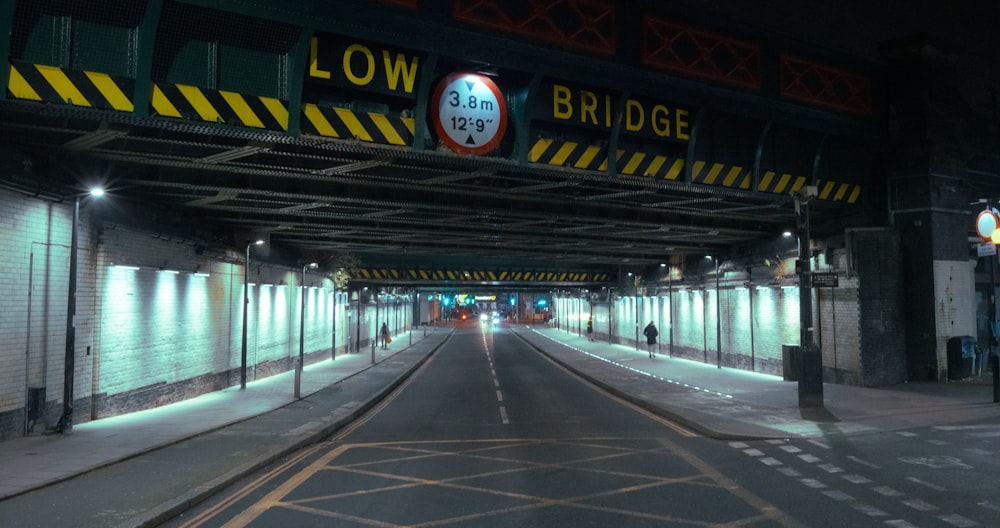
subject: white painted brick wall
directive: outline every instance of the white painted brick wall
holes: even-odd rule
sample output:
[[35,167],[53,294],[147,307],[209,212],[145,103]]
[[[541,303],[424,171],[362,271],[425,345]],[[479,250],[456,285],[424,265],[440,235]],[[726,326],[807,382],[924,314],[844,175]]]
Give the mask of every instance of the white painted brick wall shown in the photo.
[[939,372],[947,371],[947,342],[950,337],[959,336],[977,336],[976,330],[975,261],[934,261],[934,284],[936,305],[937,367]]

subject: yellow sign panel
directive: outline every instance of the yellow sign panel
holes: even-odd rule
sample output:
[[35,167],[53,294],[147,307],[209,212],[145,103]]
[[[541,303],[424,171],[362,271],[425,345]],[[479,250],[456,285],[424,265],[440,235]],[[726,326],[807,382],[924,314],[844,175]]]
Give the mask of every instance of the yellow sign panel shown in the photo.
[[[572,86],[556,81],[542,83],[535,107],[534,117],[543,120],[596,129],[610,130],[618,118],[615,107],[619,98],[609,92]],[[689,109],[668,103],[640,97],[630,97],[625,100],[621,113],[621,133],[656,139],[688,141],[691,130],[691,117]]]
[[326,82],[346,87],[369,90],[396,96],[414,97],[417,74],[420,64],[420,57],[414,52],[396,49],[378,44],[350,40],[343,37],[326,34],[319,34],[311,39],[308,78],[313,81]]

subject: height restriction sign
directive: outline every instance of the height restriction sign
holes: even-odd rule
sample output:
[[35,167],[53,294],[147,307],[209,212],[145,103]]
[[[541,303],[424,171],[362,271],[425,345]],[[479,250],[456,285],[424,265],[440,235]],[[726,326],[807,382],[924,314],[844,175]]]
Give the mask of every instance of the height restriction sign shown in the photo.
[[445,77],[436,88],[431,102],[435,129],[439,139],[452,151],[462,154],[484,155],[494,150],[502,140],[506,127],[507,111],[503,96],[496,84],[489,77],[472,73],[457,73]]

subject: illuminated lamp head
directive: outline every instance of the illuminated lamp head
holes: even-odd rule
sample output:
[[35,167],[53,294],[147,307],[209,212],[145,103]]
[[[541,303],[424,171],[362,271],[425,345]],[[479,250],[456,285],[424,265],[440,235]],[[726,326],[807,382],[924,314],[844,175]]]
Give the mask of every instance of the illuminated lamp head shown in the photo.
[[990,240],[997,229],[1000,228],[1000,218],[994,210],[984,210],[977,215],[976,224],[977,234],[984,240]]

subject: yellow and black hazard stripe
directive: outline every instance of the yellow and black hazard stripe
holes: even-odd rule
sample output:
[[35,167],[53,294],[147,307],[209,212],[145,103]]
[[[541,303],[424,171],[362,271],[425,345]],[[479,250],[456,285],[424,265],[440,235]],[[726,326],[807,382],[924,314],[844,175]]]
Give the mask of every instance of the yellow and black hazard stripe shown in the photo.
[[691,171],[692,182],[707,185],[711,185],[748,190],[752,188],[752,172],[737,165],[730,165],[719,163],[710,163],[703,161],[696,161],[692,164]]
[[673,157],[660,154],[650,154],[642,152],[631,152],[619,151],[618,155],[617,168],[618,173],[633,176],[647,177],[657,179],[678,180],[683,174],[685,163],[684,159],[680,157]]
[[125,112],[134,112],[133,98],[135,83],[133,79],[111,76],[103,73],[66,69],[52,66],[15,62],[10,62],[7,91],[12,98],[23,100]]
[[587,145],[575,142],[565,141],[556,141],[546,138],[539,138],[528,152],[528,161],[532,163],[541,163],[555,166],[568,167],[584,170],[599,170],[603,165],[606,169],[607,157],[606,149],[597,145]]
[[819,199],[839,202],[843,201],[854,205],[860,197],[861,193],[861,186],[857,184],[841,183],[826,181],[820,181],[817,186]]
[[[607,153],[599,146],[541,138],[534,143],[529,152],[528,161],[563,167],[570,167],[583,170],[607,171]],[[683,158],[642,152],[630,152],[619,150],[616,154],[616,169],[619,174],[675,181],[683,177],[686,162]],[[753,173],[748,169],[739,165],[695,160],[691,166],[692,183],[747,190],[753,189]],[[766,171],[757,185],[756,191],[778,194],[795,193],[807,184],[807,178],[784,173],[780,174],[773,171]],[[820,186],[819,199],[856,203],[861,193],[861,185],[843,183],[825,182]]]
[[757,191],[766,192],[777,194],[788,194],[797,192],[807,184],[807,178],[803,176],[796,176],[786,173],[779,174],[774,171],[766,171],[758,184]]
[[281,131],[288,131],[288,110],[287,103],[279,99],[262,96],[250,96],[227,91],[206,89],[188,85],[160,83],[154,83],[151,105],[154,115],[253,128]]
[[374,269],[359,269],[356,278],[367,280],[397,280],[403,277],[404,273],[397,269],[385,268],[376,268]]
[[391,116],[369,112],[356,112],[345,108],[323,107],[308,102],[303,108],[302,133],[332,138],[353,139],[372,143],[402,146],[411,146],[413,142],[414,128],[414,118]]
[[460,282],[465,281],[517,282],[539,281],[554,282],[605,282],[611,279],[609,273],[571,271],[493,270],[418,269],[364,268],[359,269],[355,278],[361,280],[397,280],[405,277],[410,280],[431,282],[450,281]]

